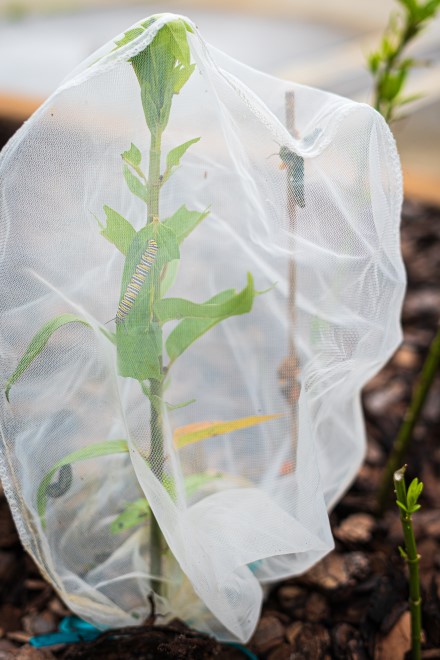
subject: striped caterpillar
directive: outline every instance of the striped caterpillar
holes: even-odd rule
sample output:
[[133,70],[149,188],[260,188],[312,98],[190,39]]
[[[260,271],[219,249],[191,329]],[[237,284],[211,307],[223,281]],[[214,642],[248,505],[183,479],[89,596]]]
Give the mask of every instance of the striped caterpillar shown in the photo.
[[117,325],[124,322],[130,312],[135,301],[155,261],[157,254],[158,246],[155,240],[151,239],[141,257],[140,261],[136,266],[135,271],[130,280],[127,286],[123,296],[119,304],[115,319]]

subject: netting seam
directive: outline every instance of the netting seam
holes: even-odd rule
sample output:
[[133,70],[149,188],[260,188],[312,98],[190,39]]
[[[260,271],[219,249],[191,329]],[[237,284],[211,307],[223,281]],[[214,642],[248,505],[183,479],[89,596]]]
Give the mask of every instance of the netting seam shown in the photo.
[[18,533],[23,544],[29,551],[31,547],[31,536],[27,528],[22,519],[22,511],[23,507],[20,507],[16,493],[9,476],[10,472],[4,456],[4,450],[0,452],[0,480],[12,514]]

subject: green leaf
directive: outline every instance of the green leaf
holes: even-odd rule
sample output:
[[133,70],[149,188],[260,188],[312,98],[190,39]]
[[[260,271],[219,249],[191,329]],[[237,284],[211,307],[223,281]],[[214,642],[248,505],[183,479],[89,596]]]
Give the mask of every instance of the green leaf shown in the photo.
[[254,298],[256,294],[254,288],[252,275],[248,272],[247,279],[247,284],[244,289],[224,302],[220,303],[213,303],[209,302],[201,303],[195,303],[191,301],[179,298],[167,298],[157,301],[155,305],[155,310],[158,317],[162,323],[173,320],[178,320],[186,318],[192,318],[215,319],[223,320],[231,316],[244,314],[249,312],[252,308]]
[[130,149],[126,151],[121,154],[122,159],[130,166],[134,169],[141,179],[143,179],[146,183],[146,178],[140,166],[142,159],[142,155],[140,150],[132,143],[131,144]]
[[[166,341],[166,351],[172,363],[193,343],[210,329],[222,321],[221,317],[213,319],[185,319],[178,324],[175,329],[171,332]],[[233,298],[236,294],[235,290],[231,289],[222,292],[207,301],[207,303],[223,303]]]
[[190,51],[187,39],[187,31],[185,23],[180,18],[175,21],[171,21],[165,26],[169,33],[170,37],[170,48],[176,60],[186,66],[190,66]]
[[431,0],[421,7],[420,15],[421,19],[425,21],[429,18],[433,18],[439,9],[440,7],[440,0]]
[[146,383],[140,382],[143,393],[145,394],[158,414],[161,414],[164,404],[168,411],[171,411],[185,407],[197,401],[194,399],[184,402],[177,404],[171,404],[167,402],[162,400],[159,396],[152,394],[151,389]]
[[116,534],[124,532],[133,527],[147,520],[150,514],[150,508],[146,498],[139,498],[139,499],[128,504],[122,513],[117,516],[110,526],[110,530],[112,534]]
[[206,218],[209,214],[209,208],[201,212],[188,210],[184,204],[171,216],[163,220],[163,224],[172,230],[175,234],[179,244],[200,224],[202,220]]
[[423,483],[419,482],[418,478],[414,478],[407,490],[407,502],[408,508],[410,513],[419,509],[421,505],[417,505],[417,502],[423,489]]
[[206,472],[208,473],[198,473],[190,475],[185,478],[185,492],[188,498],[190,498],[197,493],[198,490],[207,484],[213,481],[220,480],[223,478],[224,474],[220,472],[216,472],[212,473]]
[[140,25],[146,29],[155,22],[157,21],[157,20],[160,16],[160,14],[154,14],[156,15],[152,15],[147,19],[141,22]]
[[138,327],[138,328],[131,327],[127,331],[125,323],[118,325],[116,333],[117,339],[117,361],[119,374],[124,377],[129,377],[141,381],[149,379],[161,380],[162,374],[160,359],[162,352],[162,335],[160,327],[157,323],[152,322],[145,328]]
[[[150,508],[146,498],[139,498],[139,499],[127,504],[123,512],[117,516],[110,526],[111,533],[115,534],[124,532],[131,528],[143,523],[147,520],[150,514]],[[184,482],[185,493],[189,499],[201,488],[206,484],[216,480],[222,479],[224,473],[218,472],[213,473],[198,473],[185,477]],[[164,477],[164,484],[165,487],[173,498],[175,497],[175,489],[174,484],[171,479]]]
[[406,505],[401,502],[397,500],[396,503],[398,507],[406,513],[408,513],[408,509],[407,509]]
[[183,66],[177,66],[173,71],[173,93],[178,94],[194,72],[196,66],[197,65],[193,64],[187,67]]
[[199,141],[200,137],[188,141],[176,147],[169,152],[167,156],[166,163],[166,168],[162,180],[162,185],[166,182],[172,173],[174,169],[178,167],[180,163],[180,160],[191,145]]
[[136,233],[134,228],[129,221],[109,206],[105,205],[103,208],[106,215],[106,226],[101,229],[101,234],[123,254],[126,255],[130,245]]
[[132,58],[131,62],[141,88],[141,97],[145,118],[150,131],[154,134],[165,129],[169,118],[173,94],[178,92],[193,70],[179,74],[179,70],[182,66],[186,69],[190,69],[190,53],[186,35],[187,29],[184,21],[178,19],[164,25],[158,32],[147,48]]
[[142,160],[142,156],[141,152],[138,147],[131,143],[130,149],[122,153],[122,158],[130,165],[135,168],[139,166]]
[[141,181],[136,175],[134,175],[127,165],[124,165],[123,171],[123,175],[130,191],[135,195],[141,199],[146,203],[148,203],[148,186]]
[[376,52],[372,53],[368,56],[368,65],[370,70],[373,75],[376,74],[379,69],[380,64],[381,60],[380,53]]
[[125,453],[129,452],[127,440],[109,440],[104,442],[93,444],[73,452],[69,454],[53,465],[51,469],[44,477],[40,483],[37,493],[37,510],[40,517],[43,528],[47,525],[45,519],[47,503],[47,489],[55,474],[62,466],[71,464],[76,462],[119,453]]
[[135,27],[125,32],[122,38],[118,40],[115,40],[116,47],[119,48],[129,43],[145,31],[143,27]]
[[167,292],[171,287],[174,283],[178,272],[180,261],[176,259],[168,263],[164,268],[161,275],[160,294],[160,298],[163,298]]
[[196,401],[196,399],[192,399],[178,404],[171,404],[165,401],[165,405],[168,411],[173,411],[182,408],[186,407]]
[[389,73],[384,77],[380,85],[380,94],[383,99],[389,101],[393,101],[397,96],[401,90],[407,76],[407,69],[403,69],[396,72],[395,74]]
[[209,422],[200,422],[191,424],[175,429],[173,436],[174,446],[179,449],[193,443],[216,436],[255,426],[265,422],[280,418],[283,414],[271,414],[273,415],[253,416],[241,418],[224,422],[219,421]]
[[400,555],[403,559],[408,560],[408,556],[404,549],[400,546],[398,546],[398,548]]
[[72,314],[63,314],[49,321],[35,334],[21,359],[16,369],[7,382],[5,388],[5,394],[8,401],[11,387],[15,384],[22,375],[43,350],[54,332],[65,324],[76,322],[91,327],[89,323],[83,319]]

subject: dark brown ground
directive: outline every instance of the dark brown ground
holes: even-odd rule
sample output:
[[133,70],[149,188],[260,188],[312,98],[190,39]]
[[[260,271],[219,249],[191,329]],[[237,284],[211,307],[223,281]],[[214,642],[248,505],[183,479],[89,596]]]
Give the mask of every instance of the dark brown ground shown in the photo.
[[[402,242],[409,280],[409,285],[403,313],[405,340],[393,359],[369,384],[364,393],[364,403],[369,439],[367,458],[354,484],[330,516],[336,541],[336,549],[308,573],[275,586],[268,598],[255,634],[247,646],[260,658],[271,660],[317,660],[324,658],[399,660],[409,647],[409,620],[406,570],[396,548],[403,541],[397,509],[392,503],[382,520],[376,521],[372,515],[373,503],[387,454],[405,411],[413,385],[440,317],[440,210],[406,202],[403,213]],[[246,656],[230,647],[226,647],[178,624],[130,629],[87,645],[78,645],[44,651],[34,649],[25,643],[31,636],[56,630],[59,620],[68,613],[49,585],[45,583],[19,543],[6,501],[0,493],[0,660],[37,660],[45,658],[125,660],[176,658],[238,660]],[[422,510],[416,514],[414,522],[421,560],[421,577],[423,596],[424,658],[440,658],[440,380],[437,376],[422,418],[415,431],[408,462],[408,479],[417,475],[426,484],[421,500]],[[0,124],[0,140],[13,128]]]

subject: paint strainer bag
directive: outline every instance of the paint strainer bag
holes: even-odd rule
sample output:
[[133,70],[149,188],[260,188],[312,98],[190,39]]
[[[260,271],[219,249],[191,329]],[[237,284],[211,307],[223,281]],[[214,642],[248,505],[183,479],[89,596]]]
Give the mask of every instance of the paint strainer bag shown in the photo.
[[360,403],[360,388],[388,359],[401,339],[399,319],[405,279],[399,247],[401,176],[395,145],[384,120],[369,106],[259,73],[207,45],[191,21],[167,13],[142,21],[107,45],[76,69],[9,142],[1,155],[0,254],[1,477],[23,544],[71,610],[102,628],[140,623],[148,617],[154,600],[157,613],[181,619],[220,638],[247,640],[256,626],[265,584],[305,571],[333,548],[328,512],[353,479],[364,455],[365,436]]

